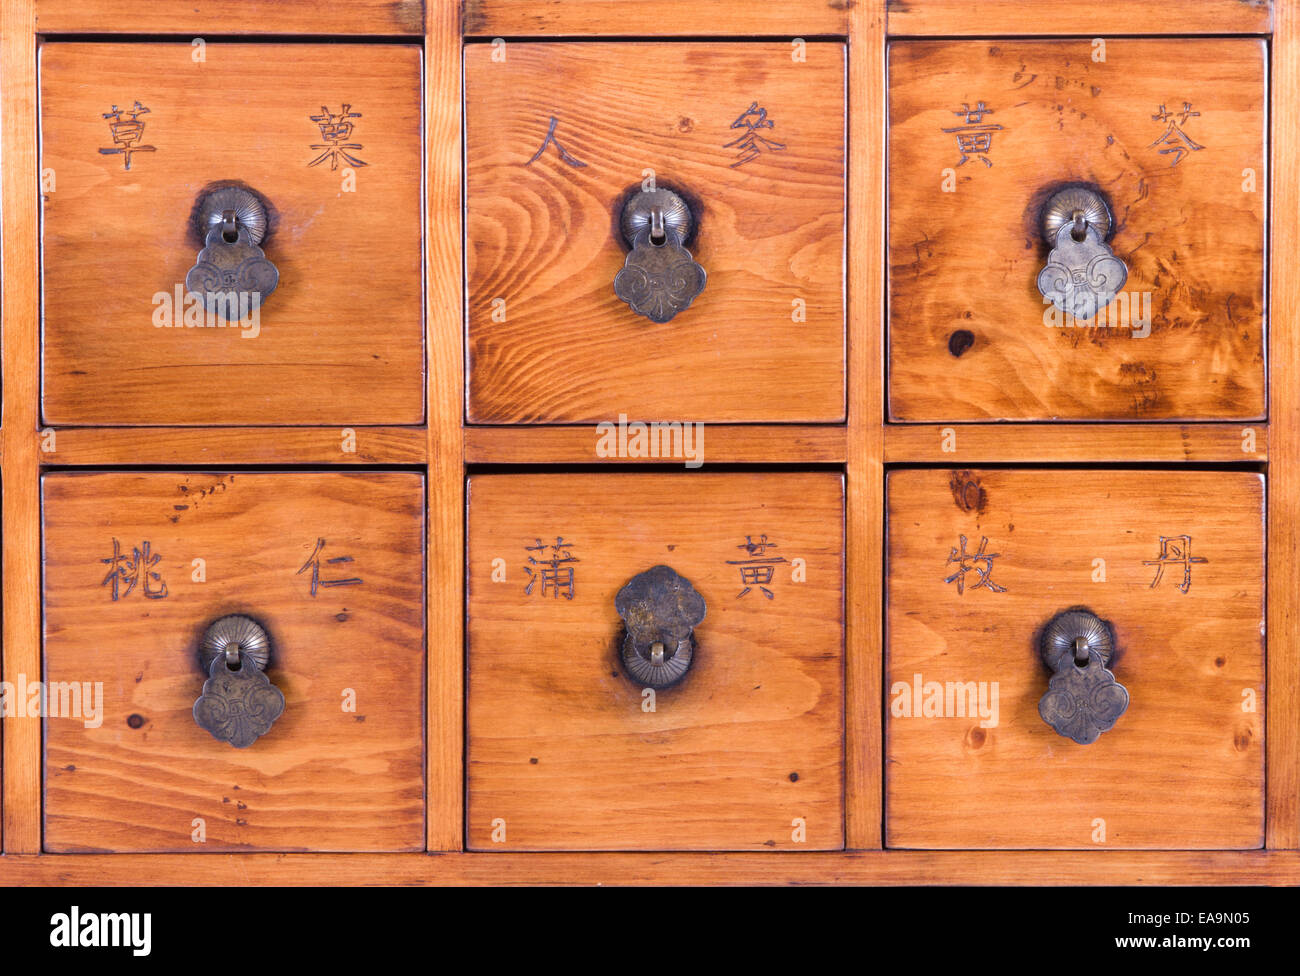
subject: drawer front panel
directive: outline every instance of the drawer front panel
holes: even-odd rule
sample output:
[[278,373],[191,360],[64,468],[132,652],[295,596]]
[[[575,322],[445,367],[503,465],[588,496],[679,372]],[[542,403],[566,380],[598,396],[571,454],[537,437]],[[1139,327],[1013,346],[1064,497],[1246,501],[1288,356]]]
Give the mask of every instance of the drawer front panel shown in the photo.
[[[49,43],[41,49],[41,164],[44,174],[44,415],[47,423],[88,425],[413,424],[423,421],[421,57],[418,45],[207,44],[201,49],[186,43]],[[191,297],[186,277],[214,248],[196,226],[199,203],[216,185],[234,182],[254,191],[265,203],[268,224],[260,248],[279,273],[278,285],[257,305],[238,305],[234,324]],[[218,287],[246,292],[234,275]]]
[[[830,849],[842,846],[843,486],[839,474],[478,475],[469,480],[468,707],[468,845],[473,850],[649,850]],[[664,564],[688,581],[706,605],[690,667],[675,686],[652,688],[633,678],[622,657],[624,629],[615,598],[635,576]]]
[[[1014,420],[1259,420],[1265,413],[1264,281],[1267,201],[1266,43],[1257,39],[895,42],[889,50],[889,413],[895,421]],[[1098,195],[1110,212],[1107,247],[1126,267],[1126,280],[1095,316],[1065,314],[1040,291],[1040,277],[1053,259],[1073,275],[1069,294],[1098,296],[1107,262],[1093,263],[1098,252],[1049,244],[1041,224],[1045,207],[1058,191],[1071,186]],[[1049,273],[1048,292],[1067,285]]]
[[[98,695],[99,716],[48,715],[45,727],[45,850],[55,852],[201,852],[247,850],[379,851],[420,850],[424,845],[424,701],[423,478],[415,473],[50,473],[44,480],[45,550],[45,679]],[[270,634],[270,659],[264,673],[285,699],[283,712],[256,742],[239,749],[198,727],[194,710],[210,674],[200,665],[199,643],[211,623],[231,613],[252,617]]]
[[[1264,518],[1262,477],[1257,474],[1147,471],[901,470],[888,478],[886,713],[886,846],[914,848],[1250,848],[1262,846],[1264,825]],[[1039,653],[1050,621],[1070,609],[1088,611],[1109,629],[1109,671],[1129,695],[1127,709],[1103,732],[1116,692],[1096,690],[1103,674],[1075,675],[1073,661],[1060,667],[1060,679]],[[1048,725],[1042,707],[1072,735],[1098,736],[1086,746]]]
[[[516,43],[468,46],[465,53],[467,131],[468,413],[470,423],[552,423],[634,419],[732,422],[839,421],[844,417],[844,47],[835,43]],[[686,246],[708,279],[690,306],[662,324],[638,314],[615,293],[614,283],[630,254],[620,223],[625,200],[649,185],[678,192],[693,217]]]

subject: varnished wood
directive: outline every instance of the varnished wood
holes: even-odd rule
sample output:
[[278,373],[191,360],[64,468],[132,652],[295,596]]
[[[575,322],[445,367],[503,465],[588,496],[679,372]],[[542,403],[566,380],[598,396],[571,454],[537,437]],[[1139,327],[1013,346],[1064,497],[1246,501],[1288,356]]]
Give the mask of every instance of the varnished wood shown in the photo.
[[232,465],[247,464],[422,464],[426,461],[428,433],[424,429],[400,427],[306,428],[261,427],[251,428],[147,428],[45,428],[30,435],[38,450],[40,463],[49,466],[90,466],[174,464]]
[[796,35],[842,35],[847,31],[847,13],[855,4],[846,0],[785,0],[779,3],[752,3],[741,0],[712,0],[704,7],[696,0],[465,0],[464,30],[467,37],[626,36],[665,37]]
[[1263,463],[1269,458],[1269,424],[1248,424],[1106,424],[975,424],[889,425],[885,430],[884,456],[887,463],[942,463],[1181,462]]
[[850,172],[849,199],[848,315],[849,397],[847,486],[846,679],[846,845],[850,848],[879,848],[882,841],[881,719],[883,535],[884,519],[883,417],[884,193],[885,71],[884,16],[877,4],[859,4],[851,9],[849,112]]
[[428,645],[428,848],[435,851],[461,850],[464,835],[463,720],[464,682],[464,480],[461,424],[464,406],[462,144],[462,115],[459,4],[442,0],[431,8],[426,38],[425,85],[427,146],[426,297],[429,427],[428,433],[429,491],[427,557]]
[[[1176,471],[897,470],[889,475],[886,691],[886,845],[910,848],[1255,848],[1264,843],[1265,688],[1263,623],[1264,521],[1263,476],[1249,473]],[[1038,656],[1039,632],[1055,614],[1082,605],[1110,623],[1116,643],[1109,667],[1131,696],[1128,710],[1096,742],[1081,746],[1057,734],[1037,713],[1051,674]],[[948,682],[984,683],[984,705],[998,689],[997,716],[973,715],[956,693],[943,715],[915,713],[917,675],[925,687],[938,681],[941,706]],[[1181,565],[1151,567],[1161,551],[1160,537],[1191,536],[1190,556],[1209,561],[1191,566],[1186,580]],[[962,593],[949,578],[962,535],[966,553],[994,553],[993,563],[969,563]]]
[[[145,4],[124,0],[38,0],[36,7],[36,29],[45,34],[183,34],[187,39],[206,32],[222,35],[256,34],[355,35],[419,35],[423,32],[424,8],[423,0],[350,0],[322,15],[320,5],[309,0],[157,0]],[[455,0],[428,0],[434,10]]]
[[1289,257],[1300,245],[1300,138],[1287,120],[1300,110],[1300,5],[1293,2],[1279,6],[1273,46],[1272,150],[1274,157],[1272,248],[1277,258],[1270,266],[1270,342],[1273,368],[1270,373],[1270,462],[1268,492],[1268,623],[1269,735],[1267,788],[1268,846],[1279,848],[1300,847],[1300,676],[1300,485],[1300,384],[1293,364],[1300,362],[1300,271]]
[[34,885],[137,886],[144,877],[160,885],[188,887],[199,885],[568,885],[572,886],[693,885],[813,885],[932,886],[1116,885],[1183,886],[1300,885],[1300,853],[1293,851],[1221,852],[935,852],[883,851],[826,853],[773,851],[760,853],[685,854],[681,853],[425,854],[234,854],[218,857],[175,855],[113,855],[8,856],[0,860],[0,883]]
[[[417,424],[424,418],[421,198],[420,52],[418,45],[208,43],[198,64],[188,42],[134,44],[57,42],[41,48],[41,165],[56,182],[44,209],[44,417],[47,423],[116,425]],[[263,250],[280,271],[279,285],[260,308],[260,334],[247,339],[239,329],[157,327],[155,295],[175,295],[202,247],[189,216],[204,186],[237,179],[262,193],[275,213]],[[122,156],[98,153],[114,144],[103,114],[114,104],[129,108],[137,98],[149,109],[143,141],[157,150],[135,154],[128,172]],[[310,166],[324,142],[312,114],[341,111],[342,98],[359,114],[349,144],[363,168],[342,159]]]
[[[44,477],[45,681],[102,683],[101,724],[89,728],[83,718],[51,717],[45,720],[44,850],[55,852],[203,852],[238,850],[423,850],[425,846],[424,740],[423,479],[418,473],[336,472],[318,473],[57,473]],[[270,680],[285,694],[285,710],[267,734],[245,749],[236,749],[199,728],[191,712],[207,678],[198,661],[198,643],[210,622],[230,613],[245,613],[263,624],[271,638]],[[159,578],[139,581],[131,591],[104,571],[116,538],[128,556],[147,541]],[[194,842],[195,818],[205,820],[206,841]]]
[[[1117,462],[1176,462],[1265,463],[1268,459],[1269,426],[1265,423],[1246,424],[971,424],[887,425],[880,429],[884,448],[867,451],[867,457],[882,457],[885,463]],[[704,465],[730,463],[846,463],[854,437],[873,437],[871,424],[851,436],[846,426],[781,425],[775,426],[707,424],[704,428]],[[680,458],[602,458],[594,451],[600,437],[593,426],[537,427],[469,427],[464,431],[466,463],[475,464],[679,464]]]
[[[840,422],[845,416],[843,271],[844,237],[844,46],[837,42],[727,44],[570,42],[555,44],[470,45],[465,52],[467,170],[468,420],[491,424],[684,420],[714,422]],[[694,208],[697,231],[689,249],[709,275],[703,293],[670,322],[659,326],[629,309],[612,289],[627,252],[615,232],[625,196],[641,187],[651,169],[658,186],[682,191]],[[734,123],[752,103],[768,111],[761,135],[785,146],[744,162]],[[581,167],[565,162],[554,145],[528,163],[547,137],[550,119],[556,119],[555,139]]]
[[[602,436],[593,426],[515,427],[467,427],[464,433],[466,462],[472,464],[683,464],[688,459],[683,452],[681,457],[652,456],[632,458],[603,457],[596,452]],[[707,424],[691,443],[702,447],[702,465],[730,463],[843,463],[847,456],[847,432],[844,427],[801,425],[764,426]]]
[[[3,645],[1,657],[4,679],[40,672],[40,506],[36,446],[30,435],[37,427],[39,361],[39,243],[37,207],[36,72],[32,5],[28,0],[0,3],[0,88],[3,92],[3,109],[0,113],[0,210],[3,214],[3,439],[3,470],[0,474],[0,509],[3,513]],[[5,720],[2,732],[3,842],[6,853],[35,853],[40,847],[41,736],[38,723]]]
[[[462,464],[604,464],[593,456],[591,427],[459,429],[463,395],[460,339],[445,335],[462,304],[459,239],[459,144],[451,104],[459,99],[456,1],[429,3],[427,31],[415,3],[362,0],[323,17],[309,4],[156,3],[145,7],[114,1],[35,0],[15,0],[0,11],[0,86],[6,91],[0,142],[4,261],[4,430],[0,432],[4,517],[4,677],[39,668],[39,465],[428,463],[428,845],[454,851],[463,840],[460,738],[463,512]],[[198,33],[425,35],[426,221],[425,229],[428,428],[358,428],[358,454],[337,452],[338,428],[272,428],[59,430],[55,456],[40,452],[37,230],[34,102],[19,95],[36,85],[30,54],[33,22],[46,33],[175,33],[185,42]],[[1287,365],[1299,357],[1287,308],[1296,305],[1294,276],[1280,260],[1272,269],[1270,424],[956,424],[956,454],[940,447],[946,415],[930,425],[881,426],[877,380],[880,293],[871,288],[884,259],[877,241],[881,219],[850,219],[847,250],[848,423],[831,426],[707,426],[706,463],[846,464],[846,703],[850,756],[846,758],[846,837],[851,847],[879,845],[879,794],[854,795],[873,775],[868,729],[879,726],[879,609],[870,610],[884,568],[877,514],[883,499],[880,463],[1269,462],[1269,640],[1268,844],[1288,848],[1300,843],[1300,732],[1295,731],[1295,516],[1294,431],[1297,394]],[[375,884],[1028,884],[1300,884],[1300,855],[1293,851],[1185,852],[1064,851],[681,854],[650,853],[258,855],[15,855],[40,847],[40,734],[29,723],[3,723],[3,841],[0,883],[35,884]],[[693,3],[584,0],[473,0],[465,5],[465,31],[472,37],[838,35],[873,39],[850,58],[848,212],[869,214],[883,136],[872,127],[875,150],[857,143],[872,106],[882,2],[743,5],[729,21]],[[1174,0],[1162,6],[1119,0],[1103,4],[989,0],[927,0],[888,4],[889,31],[898,36],[1057,34],[1261,33],[1268,30],[1270,4],[1250,0]],[[1297,211],[1294,144],[1286,126],[1294,90],[1294,26],[1283,3],[1273,44],[1274,247],[1279,255],[1292,251],[1293,223],[1278,216]],[[1256,452],[1242,451],[1247,426],[1257,429]]]
[[1195,34],[1266,33],[1270,28],[1272,4],[1269,0],[1172,0],[1157,5],[1141,0],[948,0],[886,0],[889,34],[930,36],[1077,35],[1086,37],[1152,34]]
[[[533,474],[473,476],[469,484],[468,551],[467,844],[475,850],[644,850],[823,849],[843,847],[843,489],[840,475],[828,472],[743,474]],[[691,669],[677,686],[657,690],[652,711],[641,686],[623,673],[615,595],[633,576],[663,563],[687,579],[708,604]],[[562,553],[575,558],[572,590],[529,589],[528,557],[551,558],[524,548],[556,540],[565,539]],[[748,535],[777,544],[762,556],[780,557],[765,595],[757,582],[746,591],[734,560],[748,559]],[[797,581],[795,559],[805,560],[806,581]]]
[[[1103,55],[1087,38],[1064,41],[900,41],[890,47],[890,320],[889,334],[890,416],[901,421],[1008,420],[1260,420],[1265,414],[1263,276],[1268,190],[1265,138],[1266,43],[1255,39],[1109,39]],[[1105,321],[1138,294],[1150,294],[1150,335],[1137,339],[1129,328],[1048,326],[1036,281],[1050,251],[1042,239],[1039,214],[1053,187],[1077,180],[1100,185],[1115,212],[1114,252],[1129,265],[1124,299],[1105,309]],[[968,118],[953,111],[981,101],[994,111],[979,121],[1000,126],[985,157],[971,153],[963,165],[954,129]],[[1161,154],[1166,125],[1154,118],[1162,104],[1178,113],[1185,102],[1201,115],[1186,119],[1186,135],[1203,147],[1171,166],[1175,156]]]

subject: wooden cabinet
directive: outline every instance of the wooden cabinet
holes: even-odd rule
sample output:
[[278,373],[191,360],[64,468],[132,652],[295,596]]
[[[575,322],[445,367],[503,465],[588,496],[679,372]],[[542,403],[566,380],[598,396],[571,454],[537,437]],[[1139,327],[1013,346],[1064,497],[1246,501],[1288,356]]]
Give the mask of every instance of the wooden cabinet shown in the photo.
[[[42,414],[45,423],[78,425],[417,424],[424,419],[420,48],[409,44],[50,42],[40,48],[40,132],[43,214]],[[278,285],[263,299],[241,303],[233,319],[190,297],[188,274],[213,248],[200,224],[200,206],[225,184],[251,191],[266,211],[261,250],[278,271]],[[218,287],[247,294],[233,279]],[[240,226],[254,221],[240,208]]]
[[[1268,232],[1267,45],[1260,39],[1081,39],[898,41],[889,46],[888,319],[889,417],[904,422],[1003,420],[1260,420],[1265,414],[1264,250]],[[1090,318],[1064,313],[1040,292],[1039,278],[1057,248],[1044,237],[1043,211],[1058,192],[1072,187],[1093,193],[1108,211],[1087,217],[1104,225],[1097,250],[1108,248],[1128,269],[1117,294]],[[1072,268],[1080,280],[1100,273],[1095,262]]]
[[[536,424],[636,419],[726,422],[837,422],[844,418],[845,49],[841,43],[508,43],[468,46],[465,53],[467,175],[466,209],[468,421],[477,424]],[[691,213],[686,247],[708,278],[692,305],[661,324],[637,313],[616,294],[614,284],[630,252],[620,221],[632,196],[649,187],[675,191]]]
[[[835,473],[785,474],[557,474],[474,476],[469,483],[467,758],[467,842],[471,850],[828,850],[843,846],[843,487]],[[688,582],[706,612],[694,628],[690,668],[670,687],[648,687],[622,657],[627,630],[617,608],[620,592],[638,575],[664,565]]]
[[[934,470],[897,470],[888,477],[885,761],[886,845],[904,848],[1255,848],[1263,845],[1265,748],[1264,487],[1261,475],[1237,472],[1080,470]],[[1087,611],[1110,629],[1108,668],[1130,697],[1126,711],[1087,745],[1054,730],[1039,713],[1046,696],[1063,687],[1080,722],[1104,725],[1105,690],[1071,661],[1061,667],[1080,681],[1061,685],[1040,652],[1049,622],[1070,610]]]
[[948,0],[699,4],[694,0],[360,0],[344,4],[5,0],[0,18],[0,885],[846,884],[1300,885],[1300,476],[1300,267],[1294,266],[1300,198],[1300,0]]
[[[44,849],[48,852],[382,851],[422,850],[425,836],[424,755],[423,483],[413,473],[287,473],[158,471],[48,474],[44,480],[44,678],[69,707],[80,691],[80,714],[52,713],[45,720]],[[240,749],[200,728],[193,713],[208,676],[200,662],[200,645],[210,624],[234,613],[261,623],[271,640],[266,675],[284,697],[283,712],[254,744]]]

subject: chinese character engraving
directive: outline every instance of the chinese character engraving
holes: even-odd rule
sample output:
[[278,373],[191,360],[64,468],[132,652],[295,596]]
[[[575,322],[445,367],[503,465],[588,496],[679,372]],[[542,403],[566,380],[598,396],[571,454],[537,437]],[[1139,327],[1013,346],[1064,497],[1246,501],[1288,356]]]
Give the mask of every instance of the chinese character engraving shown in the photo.
[[152,569],[162,561],[161,555],[151,551],[151,544],[147,539],[138,549],[133,547],[130,555],[123,554],[118,539],[113,538],[113,556],[99,560],[110,566],[109,571],[100,586],[111,586],[111,599],[115,602],[128,596],[138,584],[142,584],[142,592],[147,599],[164,599],[167,595],[167,585],[162,579],[160,572]]
[[[317,594],[319,588],[324,588],[362,584],[363,580],[355,577],[334,579],[321,579],[321,554],[326,545],[326,539],[318,538],[311,556],[294,575],[299,575],[311,569],[310,595],[314,598]],[[353,562],[353,556],[339,556],[326,559],[325,563],[328,567]]]
[[364,147],[359,143],[346,141],[352,137],[354,123],[348,120],[362,117],[361,113],[351,112],[351,104],[343,104],[340,113],[331,113],[327,106],[321,105],[321,114],[309,116],[309,120],[317,124],[323,142],[309,146],[313,150],[324,150],[306,165],[313,167],[329,160],[331,170],[337,170],[341,158],[349,166],[358,167],[369,165],[351,154],[348,150],[359,150]]
[[110,112],[101,114],[103,118],[109,121],[110,130],[114,146],[110,148],[99,148],[99,153],[103,155],[119,154],[124,156],[124,169],[130,171],[132,154],[136,152],[155,152],[157,147],[139,144],[146,124],[138,119],[141,115],[151,113],[149,109],[136,100],[131,110],[123,110],[114,104]]
[[997,553],[986,553],[987,537],[982,537],[978,550],[972,554],[966,552],[967,536],[959,535],[960,548],[952,547],[947,561],[948,565],[957,564],[958,570],[944,579],[945,584],[956,583],[958,595],[964,594],[966,574],[973,571],[977,574],[977,580],[972,587],[972,590],[984,587],[994,592],[1006,592],[1006,588],[992,581],[990,577],[994,567],[993,561],[1001,555]]
[[1192,557],[1191,552],[1191,538],[1188,534],[1174,537],[1160,537],[1160,556],[1154,560],[1144,560],[1144,565],[1157,567],[1156,574],[1149,588],[1156,588],[1161,580],[1166,566],[1181,566],[1183,570],[1183,579],[1177,588],[1182,593],[1187,593],[1191,584],[1192,563],[1209,563],[1207,557]]
[[564,594],[566,599],[573,600],[575,593],[575,570],[571,564],[580,561],[572,555],[571,547],[575,544],[558,536],[554,544],[546,544],[538,537],[535,546],[524,547],[526,552],[538,554],[528,556],[528,565],[524,567],[530,579],[525,589],[525,595],[531,595],[536,584],[541,583],[540,596],[545,597],[549,592],[555,599]]
[[1147,147],[1151,148],[1165,143],[1166,147],[1159,150],[1162,155],[1174,155],[1171,166],[1176,166],[1188,153],[1202,150],[1206,147],[1195,142],[1182,129],[1190,117],[1199,117],[1201,113],[1192,111],[1190,102],[1185,102],[1181,112],[1169,112],[1162,103],[1157,113],[1151,117],[1153,121],[1163,122],[1166,127],[1165,132]]
[[530,165],[541,157],[548,145],[554,144],[561,159],[570,166],[577,168],[585,168],[587,164],[572,156],[562,145],[554,135],[559,121],[553,115],[549,121],[549,128],[545,139],[535,154],[524,165]]
[[973,110],[968,103],[963,103],[961,109],[951,113],[964,119],[964,125],[951,128],[944,128],[942,132],[956,135],[961,158],[958,166],[964,165],[971,157],[979,159],[988,169],[993,165],[988,156],[992,148],[993,132],[1004,129],[1004,125],[984,122],[984,116],[994,114],[994,110],[987,107],[985,102],[979,101]]
[[785,145],[764,137],[759,132],[764,129],[774,129],[775,121],[768,118],[766,109],[759,106],[757,102],[753,102],[730,126],[731,129],[745,129],[744,134],[722,147],[728,149],[736,148],[740,155],[736,162],[731,164],[731,168],[736,168],[759,157],[763,151],[782,151],[786,149]]
[[753,587],[757,586],[760,592],[769,600],[774,599],[774,592],[767,587],[772,583],[776,565],[787,562],[783,557],[765,557],[767,550],[777,548],[777,544],[768,540],[767,534],[762,534],[757,542],[747,535],[744,543],[738,544],[736,548],[745,550],[750,558],[742,560],[728,560],[726,564],[738,566],[743,589],[736,595],[738,599],[749,593]]

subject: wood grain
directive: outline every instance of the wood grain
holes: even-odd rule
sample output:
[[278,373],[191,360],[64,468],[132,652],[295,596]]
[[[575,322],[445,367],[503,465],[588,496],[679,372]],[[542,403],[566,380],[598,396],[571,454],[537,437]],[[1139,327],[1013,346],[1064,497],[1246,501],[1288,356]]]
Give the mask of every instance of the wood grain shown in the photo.
[[[697,429],[692,443],[700,452],[702,465],[733,463],[843,463],[847,455],[847,433],[844,427],[801,425],[762,426],[709,424]],[[472,464],[543,464],[547,463],[641,465],[683,464],[687,459],[683,450],[682,457],[603,457],[596,452],[602,436],[593,426],[515,427],[479,427],[465,428],[465,462]]]
[[428,452],[429,503],[427,548],[428,654],[428,846],[431,851],[461,850],[464,838],[464,569],[465,509],[462,423],[464,406],[462,132],[460,4],[440,1],[430,12],[426,42],[425,100],[428,131],[426,265],[430,269],[426,291],[429,361],[427,399],[429,406]]
[[[202,852],[241,850],[423,850],[425,837],[424,776],[423,478],[416,473],[59,473],[45,476],[45,680],[103,683],[102,725],[59,716],[46,719],[45,850],[53,852]],[[269,677],[287,698],[284,712],[269,733],[239,751],[198,727],[191,712],[206,680],[197,659],[197,643],[210,622],[228,613],[246,613],[264,624],[273,641]],[[145,599],[142,583],[113,601],[102,560],[111,555],[113,538],[128,552],[149,540],[167,597]],[[322,537],[320,581],[360,577],[362,584],[311,589],[311,572],[300,573]],[[192,842],[193,818],[206,820],[206,843]],[[206,581],[194,582],[193,559],[204,559]],[[355,711],[344,710],[344,688],[355,692]],[[351,563],[331,565],[325,559],[353,556]]]
[[[44,416],[47,423],[85,425],[419,424],[423,421],[420,52],[418,45],[208,43],[203,63],[192,62],[189,43],[68,43],[46,44],[41,52],[41,167],[53,173],[57,188],[44,196]],[[280,273],[279,285],[260,310],[260,332],[247,340],[239,328],[157,328],[153,296],[180,288],[201,247],[189,217],[202,188],[222,180],[239,180],[263,194],[277,214],[263,248]],[[346,164],[309,166],[323,137],[309,116],[341,109],[341,98],[360,114],[351,137],[364,168],[354,168],[356,192],[345,191]],[[150,109],[143,140],[157,151],[136,153],[128,172],[121,155],[100,155],[113,142],[103,112],[138,100]]]
[[[227,35],[253,34],[360,35],[419,35],[423,32],[424,8],[423,0],[348,0],[348,4],[331,7],[328,16],[323,16],[320,5],[309,0],[159,0],[146,4],[122,0],[38,0],[36,7],[36,27],[44,34],[181,34],[189,37],[205,32]],[[447,5],[455,0],[428,0],[432,6]]]
[[[844,420],[844,46],[833,42],[807,43],[804,63],[790,43],[611,43],[509,44],[502,48],[474,44],[465,50],[466,102],[469,422],[494,424],[617,421],[621,413],[635,420],[838,422]],[[696,236],[689,248],[708,274],[708,283],[694,304],[665,325],[654,325],[619,301],[612,284],[627,255],[614,230],[626,193],[641,186],[649,168],[660,187],[681,190],[694,204]],[[739,165],[733,124],[753,102],[766,109],[773,127],[761,133],[785,146]],[[557,120],[556,139],[583,167],[566,164],[552,146],[532,164],[527,163],[546,138],[551,117]],[[800,300],[807,321],[793,321]]]
[[[1263,476],[1246,472],[1057,470],[895,470],[888,478],[888,560],[886,689],[886,843],[894,847],[961,848],[1253,848],[1264,842]],[[1055,614],[1082,605],[1113,625],[1116,646],[1111,669],[1130,694],[1130,707],[1113,728],[1082,747],[1055,733],[1036,711],[1050,676],[1037,654],[1038,632]],[[1000,686],[996,725],[974,718],[899,715],[894,703],[909,698],[919,673],[923,682],[986,682]],[[945,562],[962,535],[971,554],[988,538],[987,552],[999,554],[989,578],[1006,592],[994,592],[969,573],[963,595],[943,580],[958,568]],[[1191,554],[1209,561],[1192,567],[1191,586],[1181,593],[1182,568],[1164,566],[1164,579],[1153,587],[1160,536],[1192,537]],[[1104,821],[1105,843],[1096,841],[1097,820]],[[1258,709],[1246,711],[1248,689]]]
[[[10,681],[19,673],[40,673],[40,506],[36,447],[29,434],[37,428],[40,296],[36,128],[36,68],[32,5],[28,0],[0,3],[0,86],[4,90],[0,119],[0,212],[3,216],[2,250],[3,374],[3,470],[0,474],[0,509],[3,515],[3,677]],[[3,840],[5,853],[35,853],[40,847],[41,736],[35,722],[5,721],[2,732]]]
[[[468,564],[468,847],[479,850],[641,850],[826,849],[843,846],[843,485],[836,473],[738,474],[541,474],[476,476],[469,479]],[[620,671],[621,623],[614,609],[614,596],[633,576],[658,564],[669,564],[704,596],[708,615],[695,631],[698,647],[692,668],[678,686],[658,690],[654,712],[643,710],[643,689]],[[562,535],[577,562],[572,600],[527,589],[526,547]],[[767,599],[756,586],[742,596],[738,568],[725,561],[746,558],[745,539],[764,532],[789,562],[776,568]],[[795,557],[806,560],[806,582],[792,581]],[[806,841],[793,839],[796,818],[806,821]],[[507,833],[502,844],[491,838],[501,820]]]
[[369,886],[384,885],[545,885],[550,886],[739,885],[1006,886],[1120,885],[1182,886],[1300,885],[1300,853],[1293,851],[1218,852],[937,852],[883,851],[826,853],[773,851],[761,853],[636,853],[472,854],[232,854],[216,858],[187,855],[113,855],[8,856],[0,860],[0,883],[11,885],[139,886],[142,877],[166,886],[255,885]]
[[885,428],[884,456],[887,463],[936,463],[1177,462],[1263,463],[1269,458],[1269,424],[1049,424],[998,424],[894,425]]
[[1171,0],[1157,5],[1140,0],[935,0],[886,0],[890,35],[953,36],[992,36],[1034,34],[1077,34],[1085,37],[1176,33],[1185,35],[1247,33],[1264,34],[1270,30],[1272,7],[1270,0]]
[[[890,326],[889,331],[890,417],[898,421],[1011,420],[1258,420],[1264,417],[1263,275],[1268,186],[1265,152],[1265,41],[1252,39],[1108,40],[1104,62],[1095,62],[1090,40],[895,42],[890,49]],[[1109,197],[1117,219],[1112,248],[1128,265],[1127,294],[1150,293],[1151,334],[1139,340],[1129,328],[1047,327],[1036,279],[1048,256],[1037,217],[1052,188],[1074,180],[1098,185]],[[953,110],[982,101],[994,110],[983,122],[1006,127],[994,133],[987,167],[974,155],[961,167],[956,137],[942,130],[963,124]],[[1186,120],[1185,132],[1205,149],[1187,153],[1175,167],[1154,143],[1166,130],[1154,117],[1160,104],[1177,111],[1186,102],[1201,115]],[[954,354],[949,343],[963,329],[974,343]],[[947,167],[955,174],[955,192],[942,192]],[[1248,170],[1254,174],[1254,192],[1243,192]]]
[[29,435],[40,451],[40,463],[49,466],[95,466],[159,464],[206,464],[229,465],[252,464],[422,464],[426,461],[428,432],[423,429],[398,427],[312,428],[261,427],[255,428],[224,428],[150,427],[142,428],[47,428]]
[[857,4],[850,12],[850,147],[848,297],[849,367],[850,377],[846,523],[847,527],[846,782],[846,843],[849,848],[880,848],[882,841],[882,734],[879,702],[881,698],[884,494],[883,406],[885,389],[883,363],[885,168],[881,148],[885,143],[885,50],[883,10],[876,4]]
[[1272,146],[1274,158],[1272,249],[1280,257],[1271,264],[1270,332],[1271,364],[1269,391],[1271,461],[1268,488],[1268,631],[1270,635],[1268,665],[1270,695],[1267,799],[1269,848],[1297,848],[1300,842],[1300,709],[1300,557],[1300,390],[1293,364],[1300,360],[1300,271],[1289,257],[1300,247],[1300,228],[1295,215],[1300,213],[1300,140],[1288,119],[1300,110],[1300,8],[1293,2],[1279,6],[1273,46],[1273,77]]
[[780,3],[748,3],[741,0],[712,1],[705,8],[695,0],[466,0],[464,30],[467,37],[522,36],[683,36],[842,35],[846,30],[846,12],[856,4],[842,0],[784,0]]

